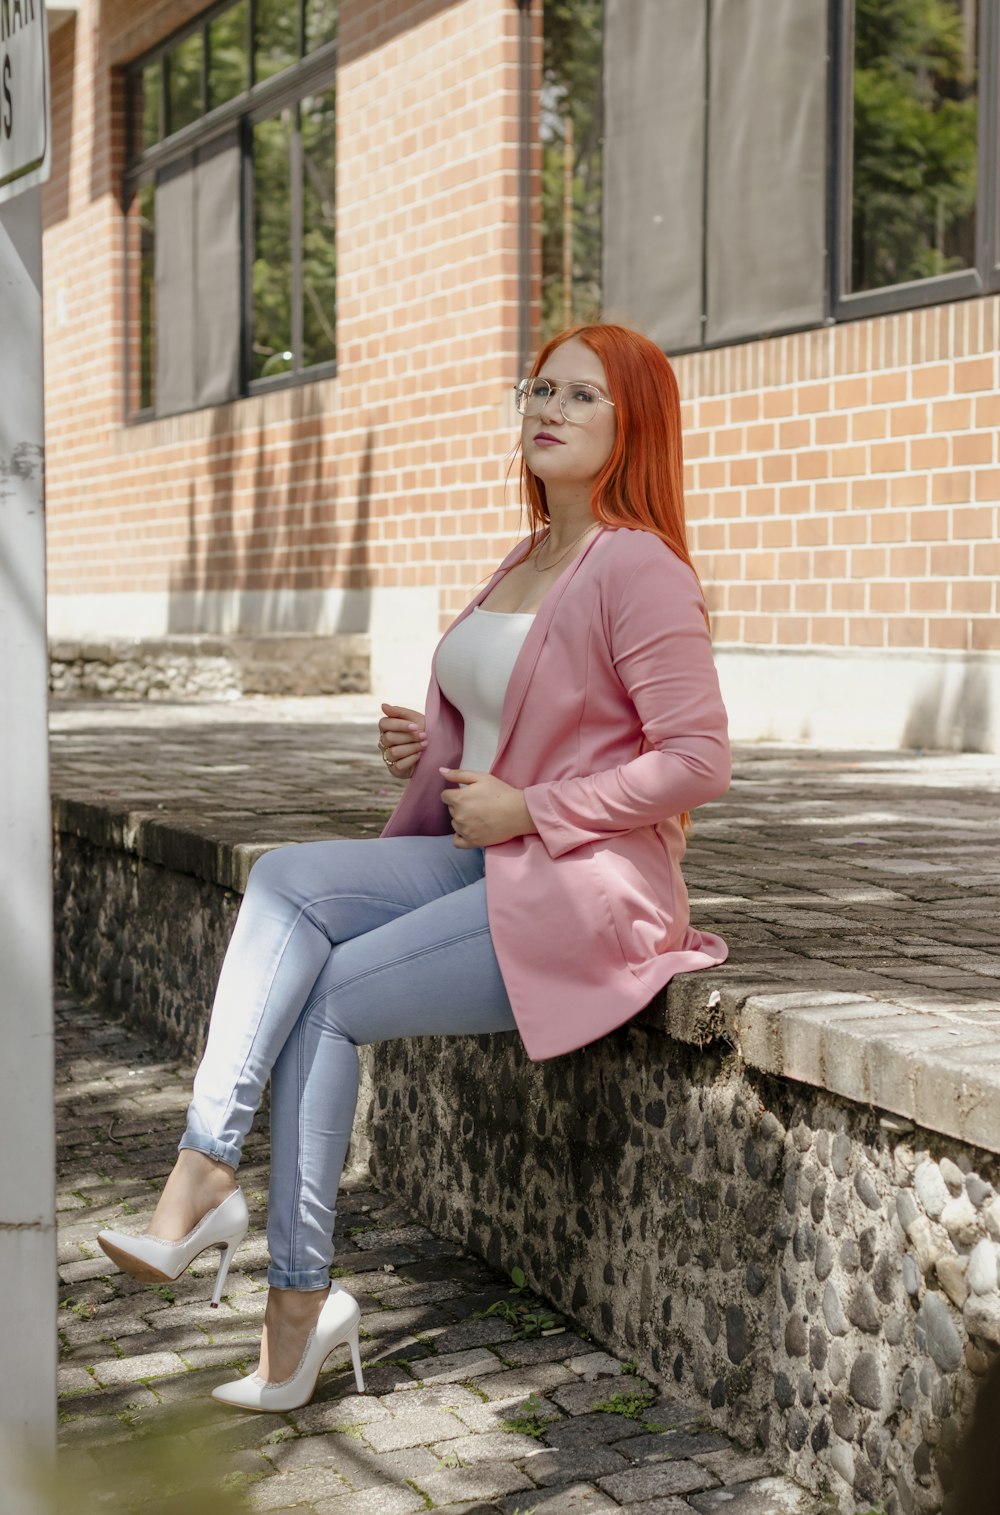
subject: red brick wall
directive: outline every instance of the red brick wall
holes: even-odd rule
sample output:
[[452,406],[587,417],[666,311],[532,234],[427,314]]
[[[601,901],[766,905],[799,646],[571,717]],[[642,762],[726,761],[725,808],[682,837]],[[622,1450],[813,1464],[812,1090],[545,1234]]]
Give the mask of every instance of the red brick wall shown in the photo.
[[[502,484],[515,432],[509,389],[517,366],[518,18],[514,0],[342,0],[338,119],[338,377],[165,421],[123,425],[123,222],[118,193],[123,152],[121,66],[201,9],[185,0],[140,9],[125,0],[84,0],[77,21],[57,33],[52,50],[55,170],[46,192],[46,387],[48,408],[50,589],[56,594],[438,586],[446,619],[508,546],[517,527],[516,489]],[[1000,646],[997,420],[998,299],[991,297],[683,357],[676,364],[684,396],[692,545],[708,591],[718,642],[763,647],[982,649]]]
[[721,643],[779,647],[985,650],[1000,648],[1000,460],[997,456],[999,299],[992,297],[852,323],[680,359],[675,363],[685,403],[687,500],[693,551],[706,584],[716,639]]
[[46,347],[49,456],[49,575],[52,594],[281,589],[441,584],[445,611],[455,609],[513,538],[518,515],[505,501],[503,476],[514,434],[510,390],[517,362],[517,12],[512,0],[342,0],[338,78],[338,377],[176,418],[125,427],[122,376],[123,221],[118,189],[124,152],[121,65],[197,12],[199,6],[177,2],[149,9],[137,24],[135,5],[84,0],[78,19],[55,38],[52,61],[57,168],[46,198]]

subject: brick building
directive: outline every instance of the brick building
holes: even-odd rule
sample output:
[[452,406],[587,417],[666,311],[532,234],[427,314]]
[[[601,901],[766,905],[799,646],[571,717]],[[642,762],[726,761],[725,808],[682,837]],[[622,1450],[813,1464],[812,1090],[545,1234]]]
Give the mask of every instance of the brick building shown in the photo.
[[85,1],[52,14],[53,177],[44,198],[50,627],[53,638],[159,637],[197,632],[368,633],[376,690],[418,704],[434,638],[518,532],[515,482],[504,483],[516,433],[511,386],[541,332],[600,309],[640,325],[672,354],[685,402],[689,519],[736,735],[996,749],[1000,738],[1000,459],[997,454],[1000,261],[997,94],[1000,0],[942,0],[934,33],[914,0],[344,0]]

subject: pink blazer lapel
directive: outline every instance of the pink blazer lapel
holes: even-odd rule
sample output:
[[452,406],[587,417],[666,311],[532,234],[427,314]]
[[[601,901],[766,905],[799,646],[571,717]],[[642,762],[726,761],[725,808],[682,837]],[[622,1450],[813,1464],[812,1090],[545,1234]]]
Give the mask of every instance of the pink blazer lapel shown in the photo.
[[561,599],[577,571],[604,533],[599,532],[556,580],[543,599],[512,670],[505,697],[498,744],[491,771],[501,758],[514,727],[526,694],[550,624]]

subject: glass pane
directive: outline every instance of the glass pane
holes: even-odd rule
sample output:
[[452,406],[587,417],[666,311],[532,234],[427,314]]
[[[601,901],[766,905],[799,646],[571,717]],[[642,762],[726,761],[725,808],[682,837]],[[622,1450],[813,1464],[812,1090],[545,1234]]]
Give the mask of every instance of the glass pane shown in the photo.
[[156,323],[154,262],[155,254],[155,186],[151,182],[138,188],[128,204],[126,216],[128,296],[128,408],[130,414],[150,409],[155,405]]
[[543,340],[571,324],[599,319],[601,304],[603,121],[602,69],[604,0],[543,0],[543,70],[540,119],[542,146],[542,310]]
[[338,23],[339,0],[306,0],[305,11],[305,51],[308,53],[325,44],[336,40]]
[[131,78],[132,102],[132,152],[136,154],[156,144],[162,138],[162,65],[159,59],[144,68]]
[[211,109],[234,98],[249,87],[248,20],[248,0],[240,1],[209,23],[207,29],[208,57],[208,97],[207,108]]
[[333,360],[336,356],[335,139],[335,90],[332,86],[321,94],[303,99],[300,108],[303,185],[302,270],[302,299],[303,367]]
[[874,289],[974,266],[977,181],[977,6],[967,0],[893,0],[856,0],[853,123],[852,290]]
[[139,374],[139,405],[141,409],[150,409],[155,401],[156,325],[155,288],[155,184],[151,182],[142,186],[138,194],[140,261],[139,300],[140,349]]
[[295,63],[299,56],[299,0],[255,0],[255,19],[254,78],[258,81],[268,78]]
[[290,157],[293,133],[293,112],[289,109],[253,127],[254,228],[253,299],[251,376],[255,378],[267,377],[293,369],[292,334],[292,274]]
[[202,83],[203,35],[199,30],[181,41],[166,55],[168,90],[168,133],[173,133],[197,119],[202,113]]

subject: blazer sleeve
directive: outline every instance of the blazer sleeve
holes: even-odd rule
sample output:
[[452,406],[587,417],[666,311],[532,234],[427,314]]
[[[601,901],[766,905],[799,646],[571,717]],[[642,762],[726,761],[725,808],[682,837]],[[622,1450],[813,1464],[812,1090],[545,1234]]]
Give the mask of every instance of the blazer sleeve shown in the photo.
[[649,750],[615,768],[584,776],[529,786],[524,791],[525,802],[549,855],[555,858],[583,844],[611,837],[679,815],[727,792],[731,774],[726,712],[720,693],[702,597],[695,574],[665,546],[663,552],[648,555],[625,582],[611,611],[609,637],[612,664],[638,716]]

